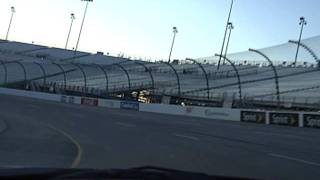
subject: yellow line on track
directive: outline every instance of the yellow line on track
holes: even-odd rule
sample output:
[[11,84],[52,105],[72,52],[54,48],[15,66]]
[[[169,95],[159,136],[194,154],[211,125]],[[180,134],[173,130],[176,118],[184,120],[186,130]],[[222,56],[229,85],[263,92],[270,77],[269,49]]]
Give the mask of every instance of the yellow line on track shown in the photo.
[[83,152],[83,150],[80,144],[77,140],[67,133],[66,132],[55,127],[50,124],[48,124],[48,127],[58,132],[69,139],[76,147],[77,149],[77,155],[73,162],[72,161],[71,168],[75,168],[79,166],[82,156]]

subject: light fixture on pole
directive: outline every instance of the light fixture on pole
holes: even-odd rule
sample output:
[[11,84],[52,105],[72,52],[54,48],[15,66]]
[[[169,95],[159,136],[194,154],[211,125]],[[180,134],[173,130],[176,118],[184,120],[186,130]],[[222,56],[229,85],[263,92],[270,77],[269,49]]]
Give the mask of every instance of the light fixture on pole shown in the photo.
[[234,28],[234,27],[231,21],[230,23],[229,21],[228,25],[229,33],[226,46],[224,58],[223,64],[225,64],[225,60],[227,59],[225,59],[227,56],[227,54],[229,46],[230,39],[232,31]]
[[234,0],[231,1],[231,5],[230,7],[227,21],[226,25],[225,30],[223,41],[221,51],[219,58],[217,70],[219,70],[222,56],[224,49],[226,37],[228,28],[228,24],[229,24],[232,11],[233,7]]
[[71,13],[71,22],[68,34],[66,42],[65,49],[67,49],[68,44],[70,36],[72,29],[74,19],[75,21],[75,17],[74,13]]
[[304,17],[300,17],[300,21],[299,24],[301,27],[299,38],[298,45],[297,44],[297,49],[295,59],[294,66],[296,67],[298,56],[300,46],[303,30],[305,25],[307,25],[307,22]]
[[11,16],[8,28],[6,36],[6,39],[4,40],[8,40],[8,38],[11,26],[14,14],[16,12],[15,7],[12,6],[11,9]]
[[83,27],[86,15],[89,3],[89,2],[93,2],[93,0],[80,0],[82,1],[86,1],[87,2],[86,5],[83,18],[79,34],[77,42],[75,49],[74,54],[75,55],[77,51],[80,39]]
[[171,47],[169,55],[169,58],[168,63],[170,63],[171,59],[172,52],[175,41],[176,34],[178,33],[177,27],[173,27],[173,34],[174,34]]

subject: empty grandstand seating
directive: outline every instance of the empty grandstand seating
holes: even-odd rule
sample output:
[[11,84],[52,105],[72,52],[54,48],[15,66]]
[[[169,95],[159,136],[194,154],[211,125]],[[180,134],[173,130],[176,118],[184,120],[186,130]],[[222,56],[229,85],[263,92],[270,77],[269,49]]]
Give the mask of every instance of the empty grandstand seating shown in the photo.
[[[183,99],[194,99],[211,101],[222,100],[226,93],[233,95],[235,101],[239,101],[239,85],[236,72],[230,64],[223,64],[218,71],[215,57],[199,58],[197,62],[207,62],[202,64],[204,71],[197,64],[183,60],[171,65],[160,61],[156,62],[134,61],[122,57],[106,56],[100,53],[94,54],[83,52],[76,52],[62,49],[17,42],[0,40],[0,81],[2,86],[26,88],[34,90],[47,91],[58,93],[74,93],[106,97],[106,96],[132,93],[146,90],[152,96],[170,96]],[[318,66],[313,64],[318,64],[308,52],[303,51],[299,57],[300,66],[294,67],[290,65],[295,46],[292,42],[276,46],[262,49],[274,62],[279,80],[280,93],[282,104],[288,103],[320,105],[320,99],[320,76]],[[242,100],[250,102],[267,102],[273,104],[276,100],[275,75],[270,65],[260,56],[248,51],[227,56],[235,63],[241,82]],[[314,37],[303,41],[315,54],[320,52],[318,45],[320,37]]]

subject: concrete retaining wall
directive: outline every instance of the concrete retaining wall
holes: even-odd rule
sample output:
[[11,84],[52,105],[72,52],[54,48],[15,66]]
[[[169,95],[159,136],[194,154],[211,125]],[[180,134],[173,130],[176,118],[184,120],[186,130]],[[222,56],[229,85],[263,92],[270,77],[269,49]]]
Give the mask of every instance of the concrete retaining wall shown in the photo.
[[185,106],[161,104],[147,104],[135,102],[102,99],[83,97],[70,96],[27,91],[12,89],[0,88],[0,94],[12,95],[33,98],[58,102],[91,106],[96,106],[109,108],[133,110],[136,111],[148,112],[175,115],[206,118],[216,120],[239,121],[255,123],[268,124],[283,125],[299,127],[305,127],[320,128],[320,113],[299,112],[287,111],[263,111],[248,109],[215,108],[207,107],[189,106]]

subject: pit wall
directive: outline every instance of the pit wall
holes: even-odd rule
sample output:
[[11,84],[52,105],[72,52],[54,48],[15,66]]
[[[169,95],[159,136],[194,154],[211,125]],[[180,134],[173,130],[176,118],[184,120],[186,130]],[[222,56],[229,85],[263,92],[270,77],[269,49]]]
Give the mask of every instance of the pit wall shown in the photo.
[[219,108],[192,106],[185,106],[162,104],[148,104],[136,102],[104,99],[82,97],[74,96],[70,96],[37,92],[20,90],[3,88],[0,88],[0,94],[18,96],[31,98],[52,101],[71,104],[75,104],[89,106],[103,107],[108,108],[123,109],[135,111],[147,112],[174,115],[205,118],[209,119],[231,121],[241,121],[243,122],[276,125],[313,128],[320,128],[320,113],[301,112],[293,111],[269,111],[259,110],[241,109]]

